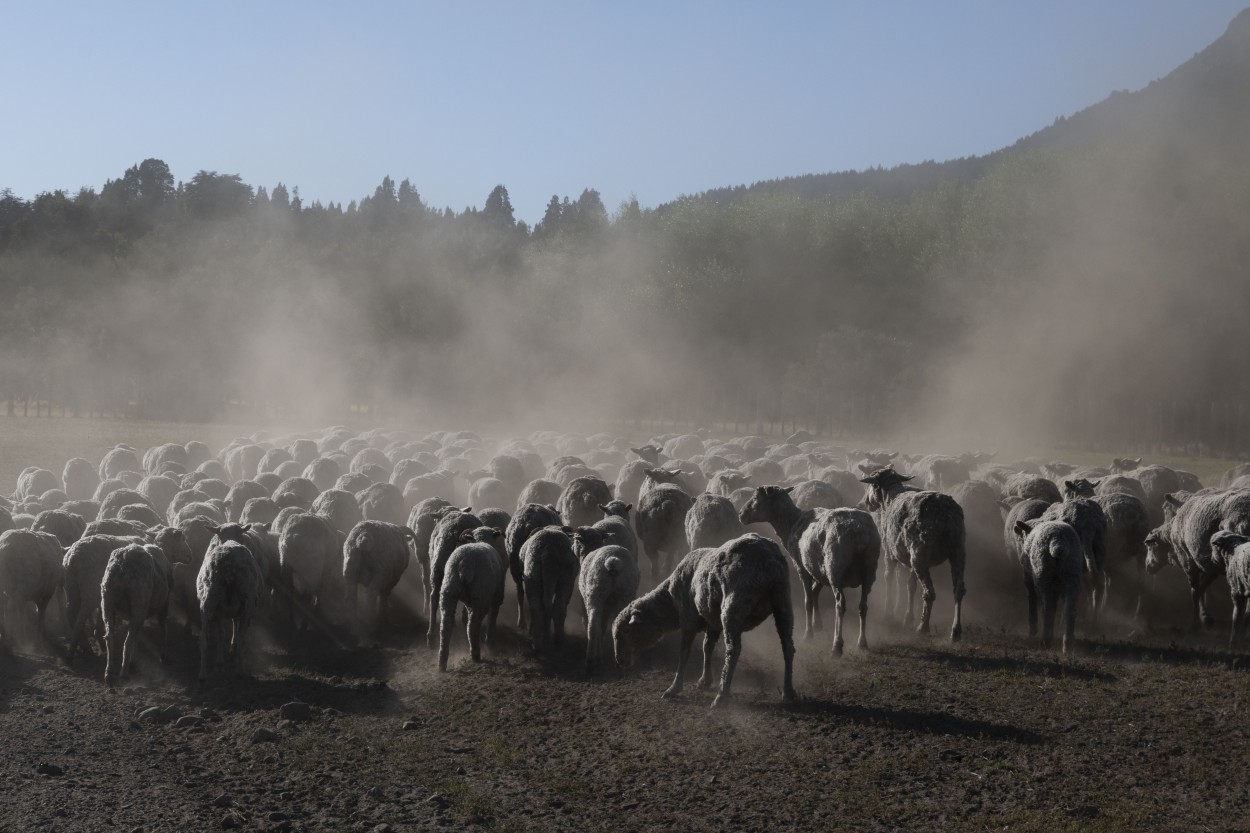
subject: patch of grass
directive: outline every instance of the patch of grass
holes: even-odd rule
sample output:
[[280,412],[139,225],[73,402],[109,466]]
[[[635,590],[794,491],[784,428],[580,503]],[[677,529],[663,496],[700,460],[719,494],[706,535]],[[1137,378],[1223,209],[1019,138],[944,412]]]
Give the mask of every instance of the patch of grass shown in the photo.
[[477,790],[466,779],[446,779],[439,782],[437,789],[439,793],[445,795],[450,803],[450,811],[454,813],[459,821],[470,823],[479,823],[493,830],[501,812],[499,806],[493,799]]

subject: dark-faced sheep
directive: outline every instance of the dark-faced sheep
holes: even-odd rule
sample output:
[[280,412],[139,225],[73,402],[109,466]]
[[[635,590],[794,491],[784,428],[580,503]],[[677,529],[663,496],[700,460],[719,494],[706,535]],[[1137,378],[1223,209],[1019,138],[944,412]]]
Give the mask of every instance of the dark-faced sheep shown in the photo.
[[961,605],[965,594],[964,573],[966,554],[966,537],[963,510],[951,496],[931,491],[908,491],[904,484],[912,478],[897,474],[893,469],[884,469],[861,479],[869,486],[865,499],[866,506],[876,517],[886,558],[910,571],[906,622],[911,622],[917,583],[923,584],[923,604],[918,632],[928,633],[932,604],[936,596],[929,570],[945,562],[949,562],[952,575],[954,610],[951,638],[953,642],[961,637]]
[[487,625],[487,639],[493,634],[499,609],[504,599],[505,577],[504,564],[499,554],[502,532],[494,527],[480,527],[474,530],[461,533],[460,543],[449,557],[445,566],[438,612],[440,624],[439,651],[439,671],[446,671],[454,623],[455,610],[459,604],[464,604],[468,610],[467,636],[472,660],[478,663],[481,659],[480,649],[483,625]]
[[1070,498],[1059,503],[1052,504],[1042,515],[1042,520],[1066,522],[1075,530],[1081,542],[1085,561],[1085,571],[1090,578],[1092,607],[1091,616],[1095,625],[1104,601],[1107,585],[1107,579],[1105,570],[1107,550],[1107,520],[1101,506],[1091,498]]
[[670,576],[651,592],[633,601],[619,614],[613,624],[614,654],[621,669],[630,668],[639,653],[656,644],[667,631],[681,631],[680,659],[674,680],[663,697],[675,697],[682,691],[685,671],[694,637],[704,631],[704,664],[698,688],[707,688],[712,683],[712,663],[716,642],[723,633],[726,654],[719,690],[711,705],[716,708],[729,697],[733,675],[742,649],[742,634],[772,616],[780,639],[784,663],[783,694],[787,703],[798,699],[792,684],[793,656],[793,613],[790,601],[789,572],[785,557],[775,543],[750,533],[713,550],[697,550],[683,558]]

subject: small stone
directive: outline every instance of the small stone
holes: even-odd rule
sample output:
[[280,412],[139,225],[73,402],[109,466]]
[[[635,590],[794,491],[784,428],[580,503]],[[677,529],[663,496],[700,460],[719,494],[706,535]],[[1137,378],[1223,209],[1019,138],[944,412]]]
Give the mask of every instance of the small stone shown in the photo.
[[371,798],[376,799],[380,799],[384,797],[384,792],[380,786],[373,786],[367,791],[366,795]]
[[271,822],[280,822],[286,820],[287,816],[281,812],[276,811],[268,813],[267,820]]
[[426,803],[437,805],[444,806],[450,803],[446,796],[436,793],[427,798]]
[[240,827],[238,820],[232,815],[227,815],[222,818],[220,825],[223,829],[234,829]]
[[402,729],[405,731],[409,731],[416,730],[420,728],[420,724],[413,720],[406,720],[402,725]]
[[69,818],[69,813],[67,809],[63,807],[59,807],[54,811],[54,815],[60,818]]
[[36,767],[37,774],[53,777],[58,777],[64,774],[63,768],[57,765],[48,763],[42,763]]
[[382,823],[373,827],[371,833],[393,833],[393,829],[392,826],[386,823]]
[[212,802],[213,805],[217,807],[226,808],[232,806],[233,802],[232,798],[229,794],[223,793],[215,798]]
[[465,775],[466,771],[465,767],[461,766],[459,766],[456,771],[458,775]]
[[345,716],[345,713],[340,710],[333,708],[327,708],[322,710],[322,714],[327,717],[336,718],[340,718]]
[[157,705],[144,709],[137,715],[140,722],[162,723],[167,722],[163,709]]
[[199,716],[202,720],[209,721],[215,721],[219,719],[219,717],[215,711],[207,707],[202,707],[199,712]]
[[259,728],[251,735],[251,743],[277,742],[279,739],[279,735],[271,729]]
[[130,831],[130,833],[144,833],[144,828],[141,826],[137,826]]
[[164,722],[172,722],[178,720],[182,715],[181,709],[175,705],[170,705],[161,710],[161,714]]
[[284,704],[280,709],[280,716],[284,719],[294,722],[306,722],[312,718],[311,705],[302,702],[294,701]]
[[291,720],[285,719],[277,721],[276,729],[280,731],[286,731],[293,728],[294,724]]
[[43,714],[50,714],[54,713],[55,709],[52,705],[46,705],[42,710]]
[[202,718],[192,715],[179,717],[175,723],[175,728],[191,728],[201,726],[203,722]]

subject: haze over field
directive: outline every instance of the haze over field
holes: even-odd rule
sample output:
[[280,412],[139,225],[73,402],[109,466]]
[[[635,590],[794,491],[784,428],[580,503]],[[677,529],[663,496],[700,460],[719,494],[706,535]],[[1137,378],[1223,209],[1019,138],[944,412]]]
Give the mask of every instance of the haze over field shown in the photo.
[[[238,399],[259,416],[342,412],[344,403],[384,402],[431,419],[514,426],[649,415],[698,420],[774,417],[930,445],[1119,438],[1236,452],[1250,443],[1239,431],[1250,388],[1243,370],[1250,184],[1244,138],[1250,125],[1250,17],[1243,13],[1210,48],[1237,9],[1220,3],[1147,10],[1128,3],[1015,12],[979,4],[857,14],[805,9],[788,16],[710,6],[624,11],[495,9],[487,15],[421,9],[396,22],[367,12],[352,20],[227,7],[195,19],[143,18],[129,36],[150,46],[118,62],[105,12],[86,8],[60,33],[67,57],[14,95],[15,122],[41,126],[0,138],[11,166],[0,177],[0,282],[10,302],[0,314],[1,395],[103,409],[136,402],[144,415],[193,420],[238,414]],[[54,25],[38,10],[22,10],[14,23],[16,59]],[[207,87],[184,81],[192,64]],[[124,111],[121,128],[100,129]]]

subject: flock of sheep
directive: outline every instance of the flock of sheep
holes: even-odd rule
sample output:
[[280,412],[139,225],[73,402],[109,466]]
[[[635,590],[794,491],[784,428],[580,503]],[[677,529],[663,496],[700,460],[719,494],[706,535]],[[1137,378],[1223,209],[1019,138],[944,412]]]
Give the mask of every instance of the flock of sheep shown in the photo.
[[[164,444],[142,453],[122,444],[97,463],[74,457],[61,470],[26,468],[0,514],[0,644],[13,641],[13,621],[34,607],[45,645],[44,615],[60,593],[68,632],[67,661],[95,645],[107,655],[105,681],[112,687],[133,664],[133,646],[149,618],[157,620],[162,661],[169,615],[200,631],[200,686],[223,666],[243,670],[252,621],[262,615],[280,632],[384,628],[392,593],[413,561],[420,570],[429,642],[446,670],[457,609],[464,611],[472,660],[494,634],[510,576],[518,604],[518,622],[537,653],[562,644],[568,605],[576,598],[587,630],[587,671],[598,668],[609,650],[622,670],[669,632],[680,631],[681,662],[666,696],[680,693],[694,636],[704,633],[702,687],[711,685],[714,649],[723,637],[726,655],[715,704],[729,693],[744,633],[772,617],[783,649],[785,698],[794,699],[791,566],[803,590],[805,636],[821,628],[819,594],[829,586],[835,599],[832,652],[842,653],[846,589],[859,588],[859,647],[865,647],[868,599],[883,557],[890,607],[913,620],[916,589],[923,590],[918,629],[927,632],[935,596],[932,569],[949,564],[954,610],[951,639],[960,638],[966,567],[979,565],[1023,580],[1031,636],[1036,636],[1041,605],[1043,642],[1049,646],[1061,610],[1065,652],[1073,638],[1078,607],[1096,621],[1113,595],[1140,615],[1144,577],[1171,562],[1185,572],[1192,594],[1194,628],[1210,622],[1204,599],[1212,582],[1226,575],[1234,606],[1233,642],[1243,637],[1250,586],[1250,464],[1229,471],[1218,489],[1205,489],[1192,474],[1122,458],[1103,470],[1032,459],[1001,466],[983,454],[910,456],[835,448],[800,433],[779,444],[754,435],[722,441],[694,434],[660,436],[637,448],[621,437],[537,432],[527,440],[489,441],[470,431],[413,434],[332,427],[318,437],[257,435],[233,441],[215,455],[204,443]],[[642,555],[648,559],[651,590],[640,596]]]

